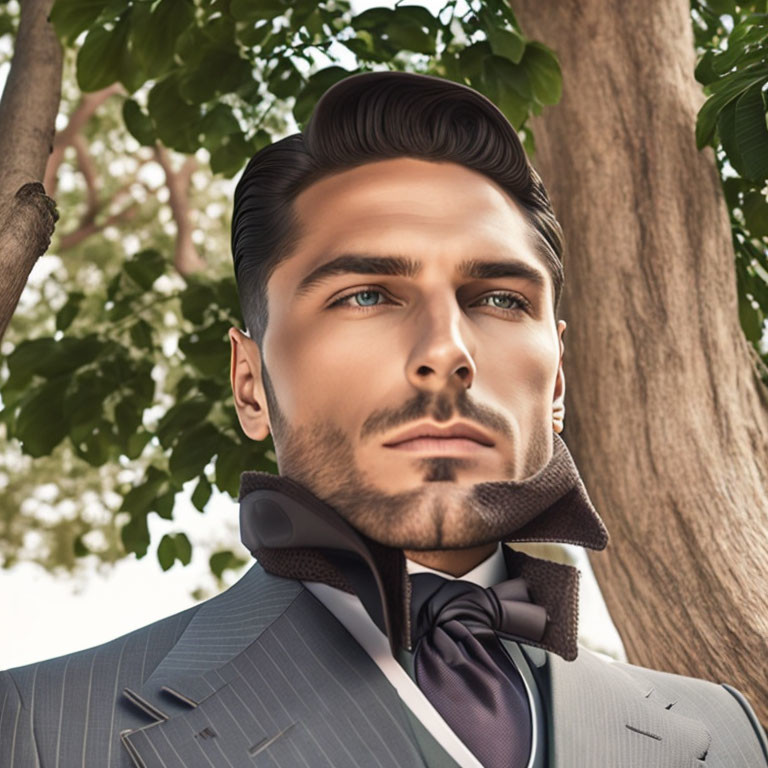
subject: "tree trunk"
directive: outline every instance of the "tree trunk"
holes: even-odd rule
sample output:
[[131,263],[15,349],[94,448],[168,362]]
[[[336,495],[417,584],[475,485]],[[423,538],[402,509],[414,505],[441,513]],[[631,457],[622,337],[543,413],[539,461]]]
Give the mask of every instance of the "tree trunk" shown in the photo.
[[733,250],[727,214],[712,150],[696,151],[694,133],[696,114],[705,97],[693,77],[695,54],[688,0],[651,0],[638,4],[591,0],[514,0],[513,5],[524,32],[554,48],[563,70],[564,98],[532,123],[538,147],[535,160],[566,233],[564,317],[568,322],[565,344],[567,406],[564,435],[612,538],[607,550],[591,558],[595,572],[631,663],[732,684],[744,692],[763,723],[768,722],[768,680],[763,672],[768,651],[768,392],[758,377],[752,353],[739,326]]
[[48,246],[57,216],[54,201],[47,197],[41,183],[52,147],[61,90],[62,64],[62,49],[48,19],[53,0],[21,0],[21,15],[12,63],[0,105],[0,340],[4,333],[32,268]]

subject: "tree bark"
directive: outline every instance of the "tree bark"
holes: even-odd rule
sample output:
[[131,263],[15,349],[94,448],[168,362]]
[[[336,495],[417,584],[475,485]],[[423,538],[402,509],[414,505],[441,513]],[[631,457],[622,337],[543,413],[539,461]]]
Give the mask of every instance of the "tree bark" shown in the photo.
[[0,103],[0,340],[13,313],[32,267],[48,246],[57,216],[54,202],[46,196],[41,182],[52,146],[61,91],[62,49],[48,18],[53,0],[22,0],[20,21],[10,71]]
[[768,395],[738,321],[736,279],[728,216],[712,150],[696,151],[694,133],[696,114],[705,97],[693,77],[695,56],[688,0],[652,0],[639,4],[591,0],[514,0],[513,6],[525,33],[551,46],[560,57],[564,88],[562,101],[532,123],[538,149],[535,160],[565,231],[567,246],[562,316],[569,322],[565,345],[567,412],[564,435],[612,538],[607,550],[591,558],[595,572],[631,663],[732,684],[744,692],[763,723],[768,722],[768,678],[762,673],[768,653]]

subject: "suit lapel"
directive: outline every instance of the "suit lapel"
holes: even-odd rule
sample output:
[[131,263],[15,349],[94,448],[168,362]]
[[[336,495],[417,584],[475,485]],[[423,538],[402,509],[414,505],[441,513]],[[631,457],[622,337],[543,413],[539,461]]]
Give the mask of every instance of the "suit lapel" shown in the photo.
[[576,661],[567,662],[551,652],[546,653],[546,664],[538,668],[542,681],[541,688],[548,712],[549,768],[612,768],[617,765],[628,766],[653,766],[657,768],[678,768],[683,765],[697,765],[705,756],[711,740],[710,734],[701,722],[670,711],[667,702],[622,666],[605,661],[581,646]]
[[[125,696],[144,710],[153,722],[120,735],[136,766],[174,768],[189,765],[242,766],[277,765],[338,766],[424,767],[424,759],[400,698],[376,665],[336,619],[300,583],[267,574],[255,565],[232,590],[202,606],[180,640],[139,691],[126,691]],[[443,765],[453,764],[448,756]]]

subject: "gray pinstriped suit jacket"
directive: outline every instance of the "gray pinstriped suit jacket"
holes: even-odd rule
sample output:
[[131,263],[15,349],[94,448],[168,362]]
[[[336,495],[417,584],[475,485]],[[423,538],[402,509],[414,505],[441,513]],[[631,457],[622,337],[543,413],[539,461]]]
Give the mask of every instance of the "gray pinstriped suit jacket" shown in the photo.
[[[256,563],[235,586],[211,600],[101,646],[56,659],[0,673],[0,768],[102,768],[157,767],[276,768],[305,767],[453,768],[454,762],[404,706],[382,672],[330,612],[300,582],[269,575]],[[766,738],[746,700],[727,686],[605,661],[583,648],[573,663],[530,646],[521,646],[532,665],[547,711],[547,762],[550,768],[765,768],[768,764]]]

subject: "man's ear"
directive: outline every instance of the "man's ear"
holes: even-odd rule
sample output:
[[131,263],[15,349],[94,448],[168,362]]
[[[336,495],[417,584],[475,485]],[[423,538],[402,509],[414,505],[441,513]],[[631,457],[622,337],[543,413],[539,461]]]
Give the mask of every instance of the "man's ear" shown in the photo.
[[558,368],[553,397],[553,418],[553,428],[558,434],[562,432],[564,427],[565,407],[565,378],[563,368],[563,358],[564,348],[563,333],[566,327],[566,322],[563,320],[559,320],[557,326],[560,351],[559,355]]
[[261,376],[261,359],[259,347],[256,343],[236,328],[230,328],[228,333],[231,345],[230,377],[235,407],[241,427],[246,435],[257,442],[269,436],[270,426],[265,394]]

